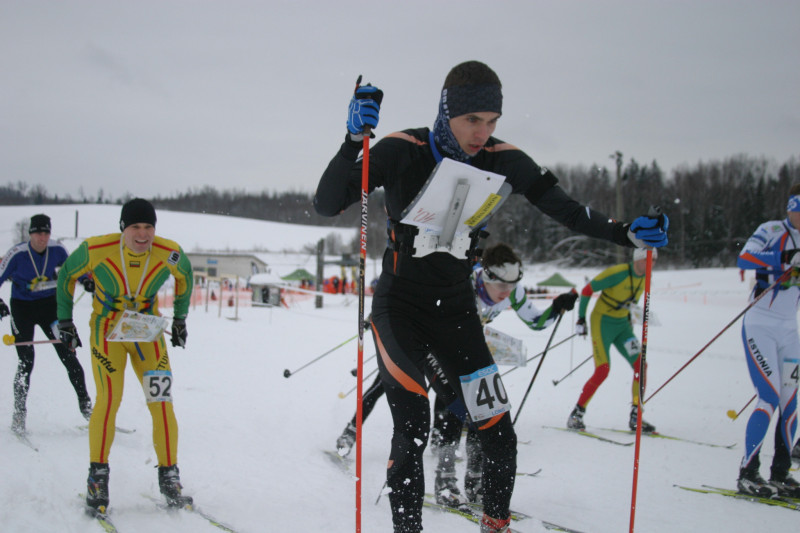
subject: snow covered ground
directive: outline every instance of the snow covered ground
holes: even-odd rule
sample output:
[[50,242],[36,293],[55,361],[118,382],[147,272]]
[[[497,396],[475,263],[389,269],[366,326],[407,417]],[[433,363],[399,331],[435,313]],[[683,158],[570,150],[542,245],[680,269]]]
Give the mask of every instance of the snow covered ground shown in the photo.
[[[202,509],[241,532],[303,531],[336,533],[355,531],[355,483],[328,461],[321,451],[329,449],[355,410],[355,394],[339,399],[357,383],[349,371],[356,366],[357,346],[355,340],[287,379],[283,369],[296,369],[356,334],[357,301],[353,296],[327,295],[320,310],[307,301],[289,309],[241,308],[235,321],[234,310],[191,310],[188,321],[189,336],[186,350],[172,349],[175,406],[181,433],[179,462],[184,485]],[[645,417],[666,434],[711,443],[736,444],[733,450],[653,438],[642,440],[635,530],[650,533],[709,531],[792,531],[799,521],[795,511],[680,490],[672,485],[735,487],[749,407],[735,422],[725,412],[742,408],[753,394],[743,358],[738,322],[647,404]],[[511,507],[540,519],[592,533],[628,531],[635,447],[616,446],[543,426],[563,426],[593,366],[589,362],[556,386],[552,385],[591,354],[590,341],[574,338],[549,352],[516,425],[520,441],[518,454],[519,472],[543,471],[535,477],[518,477]],[[73,391],[52,348],[38,346],[28,405],[28,429],[38,453],[19,443],[9,430],[13,404],[12,382],[17,360],[13,347],[0,347],[0,529],[15,532],[100,532],[81,510],[88,464],[88,439]],[[743,309],[750,285],[734,269],[654,271],[651,308],[661,325],[651,327],[648,347],[649,391],[654,391]],[[187,532],[220,531],[193,515],[160,511],[141,495],[159,495],[148,411],[132,371],[128,370],[125,396],[116,423],[135,432],[117,435],[111,455],[111,514],[120,531]],[[212,249],[243,249],[242,238],[262,249],[285,249],[284,244],[268,246],[278,234],[298,243],[308,228],[283,226],[270,232],[266,222],[246,221],[266,231],[245,230],[240,219],[218,217],[199,227],[204,216],[159,212],[158,232],[191,248],[195,242]],[[362,532],[391,532],[391,519],[387,497],[374,504],[383,484],[391,430],[389,407],[381,400],[364,426]],[[626,428],[630,401],[631,369],[615,352],[610,375],[589,406],[585,421],[591,427]],[[119,206],[81,206],[81,237],[113,231],[118,220]],[[492,325],[525,341],[530,356],[543,350],[551,331],[530,332],[512,313],[505,313]],[[458,516],[424,510],[425,531],[452,533],[479,529]],[[528,264],[523,282],[529,287],[557,271],[578,286],[599,270],[568,270]],[[539,360],[503,377],[513,403],[518,406]],[[1,240],[14,223],[37,212],[56,213],[64,207],[0,208]],[[75,321],[84,340],[88,335],[89,298],[78,301]],[[571,335],[576,315],[567,314],[553,342]],[[762,454],[762,473],[766,474],[773,447],[771,429]],[[533,519],[515,524],[521,532],[546,531]],[[432,490],[434,458],[426,451],[426,484]],[[78,351],[94,395],[86,348]],[[65,211],[53,234],[71,235],[58,227],[73,223]],[[317,228],[309,243],[331,231]],[[0,288],[0,296],[8,301],[9,283]],[[604,433],[619,440],[634,440],[629,435]],[[375,353],[371,341],[366,342],[365,358]],[[8,319],[0,322],[2,334],[9,333]],[[375,367],[374,358],[364,366],[367,373]],[[96,218],[88,212],[103,210]]]

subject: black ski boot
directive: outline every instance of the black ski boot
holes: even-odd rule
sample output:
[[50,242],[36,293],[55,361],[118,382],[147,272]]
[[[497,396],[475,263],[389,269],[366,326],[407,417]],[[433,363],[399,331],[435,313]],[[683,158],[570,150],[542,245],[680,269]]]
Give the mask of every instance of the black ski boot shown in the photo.
[[764,480],[760,475],[757,466],[750,468],[741,468],[737,485],[738,491],[741,493],[767,498],[772,498],[778,494],[778,489],[773,485]]
[[342,457],[349,455],[356,440],[356,429],[351,421],[346,427],[342,433],[337,439],[336,446],[338,454]]
[[781,476],[773,474],[768,482],[777,490],[777,494],[782,497],[796,498],[800,498],[800,483],[789,475],[788,472]]
[[108,463],[90,463],[89,474],[87,480],[87,493],[86,500],[87,510],[93,513],[100,513],[105,514],[109,504],[109,492],[108,487],[110,470]]
[[578,405],[577,404],[569,416],[567,423],[567,428],[582,431],[586,428],[583,418],[585,412],[585,408]]
[[193,501],[192,497],[182,495],[182,486],[180,482],[179,470],[176,464],[168,467],[158,466],[158,477],[160,490],[167,500],[167,504],[171,507],[188,507],[192,505]]
[[[632,432],[637,430],[638,406],[634,405],[631,410],[630,414],[629,423],[629,428]],[[655,426],[646,421],[642,418],[642,433],[655,433],[656,430]]]
[[472,503],[482,503],[483,496],[482,473],[483,454],[476,430],[469,428],[466,439],[466,448],[467,462],[464,480],[464,494],[467,500]]
[[464,482],[465,495],[468,501],[472,503],[482,503],[483,495],[482,476],[480,472],[476,473],[466,471]]
[[79,408],[82,415],[88,422],[91,417],[92,411],[93,409],[90,397],[86,397],[79,400]]
[[437,466],[435,484],[435,495],[437,503],[450,507],[457,508],[465,502],[457,486],[457,480],[455,468],[455,459],[457,444],[446,444],[439,447],[439,461]]
[[455,472],[451,472],[437,473],[435,481],[435,497],[438,504],[454,508],[458,508],[466,502],[457,486],[457,478]]

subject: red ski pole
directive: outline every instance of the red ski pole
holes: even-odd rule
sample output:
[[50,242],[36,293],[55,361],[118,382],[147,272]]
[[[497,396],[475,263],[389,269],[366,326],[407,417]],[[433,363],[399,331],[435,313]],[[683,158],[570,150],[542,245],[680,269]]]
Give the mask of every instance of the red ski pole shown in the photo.
[[[362,166],[361,199],[360,255],[359,264],[358,343],[357,372],[356,441],[356,533],[361,533],[362,451],[363,393],[363,359],[364,337],[365,275],[367,244],[368,199],[369,191],[369,146],[371,127],[365,126],[363,132]],[[359,74],[354,92],[358,90],[362,78]]]
[[648,248],[646,254],[646,270],[644,295],[643,318],[642,346],[637,371],[639,382],[639,391],[637,404],[637,420],[633,474],[631,507],[630,522],[630,533],[634,532],[639,462],[642,426],[643,399],[645,386],[646,354],[647,347],[649,314],[650,302],[650,292],[652,269],[652,250]]

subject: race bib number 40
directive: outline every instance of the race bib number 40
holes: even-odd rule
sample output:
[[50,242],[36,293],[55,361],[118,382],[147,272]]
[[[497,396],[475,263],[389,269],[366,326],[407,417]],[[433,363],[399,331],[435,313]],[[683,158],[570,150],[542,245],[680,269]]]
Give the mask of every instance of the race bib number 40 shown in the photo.
[[147,403],[162,402],[172,402],[171,392],[172,382],[172,376],[171,371],[163,370],[157,370],[153,371],[146,371],[143,375],[143,387]]
[[493,364],[468,375],[460,376],[461,385],[467,408],[473,421],[481,421],[509,411],[511,407],[496,364]]

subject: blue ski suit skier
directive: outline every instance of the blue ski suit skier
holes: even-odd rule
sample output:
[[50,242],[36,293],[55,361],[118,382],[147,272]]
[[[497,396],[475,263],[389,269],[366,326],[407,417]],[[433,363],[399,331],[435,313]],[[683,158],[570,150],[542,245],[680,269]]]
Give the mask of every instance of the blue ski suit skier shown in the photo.
[[[787,270],[791,273],[744,314],[742,325],[742,340],[749,372],[758,397],[758,402],[748,421],[745,436],[745,450],[737,485],[741,492],[768,497],[776,495],[800,498],[800,483],[789,475],[792,445],[797,426],[797,397],[800,374],[800,340],[797,323],[797,311],[800,300],[800,198],[800,183],[790,189],[786,218],[762,223],[745,244],[738,258],[738,266],[742,269],[755,269],[756,283],[750,297],[751,301],[771,287]],[[760,462],[759,456],[772,417],[777,409],[779,413],[774,442],[775,452],[771,465],[769,482],[765,481],[759,474]]]
[[[51,326],[57,322],[56,283],[57,271],[67,258],[68,252],[61,242],[50,241],[51,221],[47,215],[38,214],[31,217],[29,229],[29,241],[18,243],[10,249],[0,263],[0,286],[7,280],[12,282],[10,308],[0,298],[0,319],[11,314],[11,329],[16,343],[33,341],[35,327],[39,326],[49,340],[56,340],[56,335]],[[19,361],[14,381],[14,412],[12,420],[12,429],[15,433],[24,434],[26,430],[27,399],[34,362],[34,348],[32,344],[21,345],[17,344],[16,348]],[[92,410],[91,400],[86,389],[84,372],[74,350],[70,350],[63,344],[56,342],[53,346],[66,371],[76,393],[81,414],[88,420]],[[93,281],[85,276],[81,281],[87,291],[93,291]]]
[[[372,305],[372,330],[378,351],[378,365],[392,413],[394,427],[387,477],[395,533],[417,533],[422,530],[421,513],[425,487],[422,460],[430,426],[430,408],[424,373],[425,358],[432,353],[450,383],[461,384],[458,394],[476,423],[483,453],[484,514],[481,525],[482,533],[508,531],[509,507],[516,473],[516,440],[507,396],[485,340],[470,278],[480,232],[473,230],[471,242],[461,242],[449,252],[436,251],[425,254],[415,248],[416,227],[401,223],[403,210],[411,204],[439,162],[446,158],[503,176],[514,194],[520,194],[541,211],[571,229],[624,246],[663,246],[667,240],[668,218],[639,217],[631,225],[615,221],[573,200],[557,184],[557,178],[519,149],[492,136],[502,109],[501,83],[495,72],[482,62],[470,61],[455,66],[446,77],[434,127],[410,129],[388,135],[370,150],[369,189],[384,187],[389,239]],[[316,212],[333,217],[361,199],[361,150],[365,126],[376,128],[383,92],[368,84],[357,88],[349,105],[346,138],[320,179],[314,200]],[[441,198],[445,210],[452,199]]]

